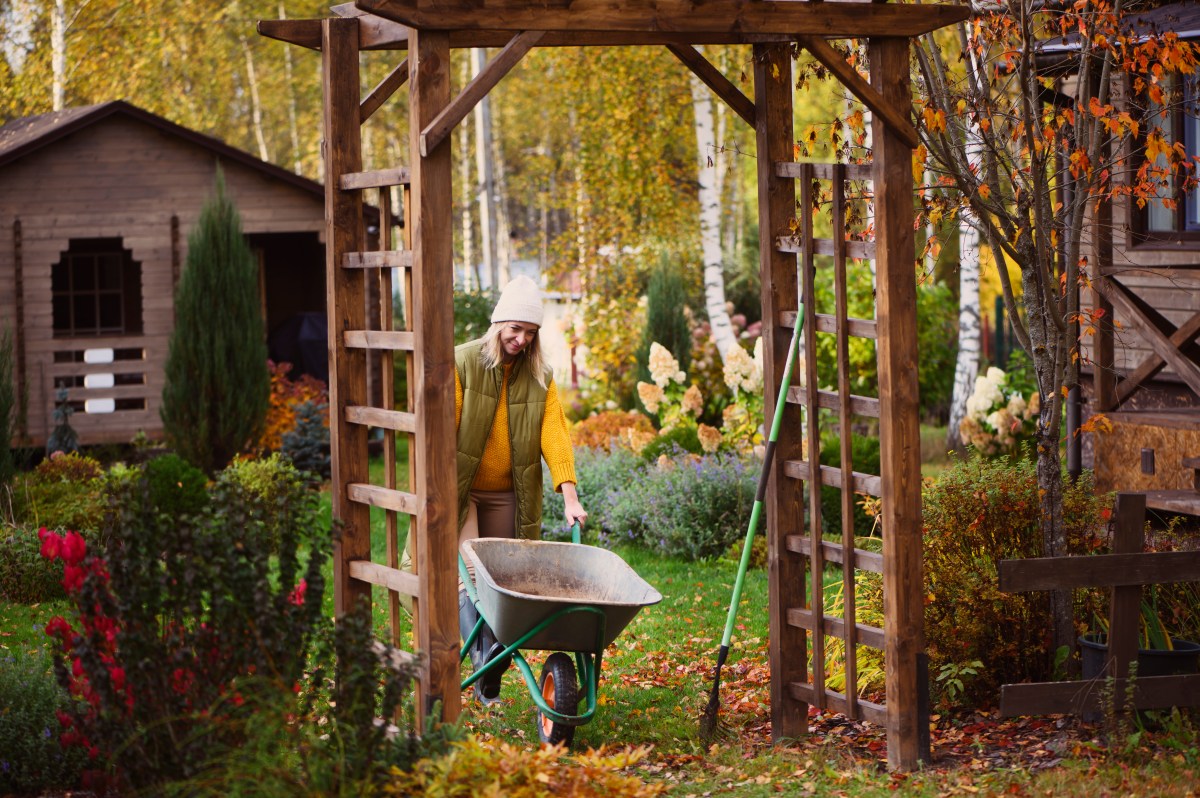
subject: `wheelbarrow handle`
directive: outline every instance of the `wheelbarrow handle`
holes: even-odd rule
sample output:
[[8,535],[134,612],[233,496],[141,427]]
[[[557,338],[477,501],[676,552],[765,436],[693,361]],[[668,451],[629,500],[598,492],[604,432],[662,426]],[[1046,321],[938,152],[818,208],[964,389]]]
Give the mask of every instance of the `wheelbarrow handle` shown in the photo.
[[571,527],[572,539],[572,543],[579,544],[581,541],[581,524],[576,520]]

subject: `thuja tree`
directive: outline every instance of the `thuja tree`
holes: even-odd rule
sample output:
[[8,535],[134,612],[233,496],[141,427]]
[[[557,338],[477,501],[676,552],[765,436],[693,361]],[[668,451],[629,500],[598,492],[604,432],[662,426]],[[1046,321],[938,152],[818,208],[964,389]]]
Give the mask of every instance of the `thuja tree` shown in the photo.
[[[1046,556],[1066,554],[1060,445],[1065,388],[1077,380],[1078,338],[1074,325],[1089,322],[1078,306],[1078,286],[1087,282],[1087,252],[1096,245],[1098,206],[1123,195],[1144,203],[1164,186],[1189,186],[1194,177],[1181,149],[1169,146],[1154,120],[1165,115],[1145,112],[1182,101],[1169,87],[1196,71],[1196,47],[1171,33],[1136,28],[1131,23],[1132,2],[1109,0],[1071,3],[1042,0],[995,0],[972,3],[977,14],[952,32],[927,35],[916,48],[921,142],[913,168],[940,175],[942,203],[925,207],[932,216],[960,215],[977,229],[1000,263],[1008,261],[1019,268],[1019,291],[1005,268],[998,269],[1003,297],[1018,340],[1032,359],[1042,403],[1035,436],[1043,550]],[[1060,590],[1053,602],[1055,646],[1069,645],[1074,638],[1069,593]],[[1113,100],[1114,87],[1124,87],[1128,101],[1118,104]],[[1047,68],[1047,55],[1057,52],[1053,72]]]
[[202,208],[199,220],[189,237],[186,267],[175,296],[176,324],[170,340],[161,413],[168,439],[183,457],[211,474],[256,441],[265,422],[270,386],[261,312],[256,261],[242,233],[240,217],[225,188],[223,175],[218,171],[215,194]]
[[685,311],[687,303],[687,294],[683,276],[665,256],[651,273],[647,289],[647,316],[641,346],[638,353],[638,364],[639,380],[649,380],[649,353],[651,345],[657,342],[669,350],[680,364],[680,369],[685,371],[689,368],[692,339]]

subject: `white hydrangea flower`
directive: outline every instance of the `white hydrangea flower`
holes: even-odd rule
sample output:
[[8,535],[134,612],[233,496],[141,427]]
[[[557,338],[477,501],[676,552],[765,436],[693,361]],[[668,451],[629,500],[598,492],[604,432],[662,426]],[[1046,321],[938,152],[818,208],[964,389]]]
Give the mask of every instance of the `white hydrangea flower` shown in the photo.
[[649,360],[649,370],[654,383],[661,388],[667,387],[671,381],[682,383],[686,376],[681,370],[678,362],[670,351],[657,342],[653,342],[650,349]]

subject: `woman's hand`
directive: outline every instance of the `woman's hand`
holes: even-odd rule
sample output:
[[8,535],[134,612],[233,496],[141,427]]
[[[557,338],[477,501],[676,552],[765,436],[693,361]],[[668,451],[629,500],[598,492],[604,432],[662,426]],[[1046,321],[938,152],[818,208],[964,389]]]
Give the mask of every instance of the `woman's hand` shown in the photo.
[[561,486],[565,504],[564,513],[568,526],[573,526],[577,521],[582,528],[587,517],[587,513],[582,506],[579,500],[575,484],[570,482],[564,482]]

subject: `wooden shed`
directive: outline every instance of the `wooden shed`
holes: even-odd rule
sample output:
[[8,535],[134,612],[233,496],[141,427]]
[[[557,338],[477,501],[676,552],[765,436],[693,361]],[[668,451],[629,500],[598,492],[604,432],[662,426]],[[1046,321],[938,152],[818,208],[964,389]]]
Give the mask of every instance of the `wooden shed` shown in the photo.
[[188,234],[213,191],[218,166],[242,218],[244,230],[258,258],[266,333],[301,312],[325,312],[324,261],[324,190],[321,185],[120,100],[16,120],[0,128],[0,326],[13,330],[15,349],[14,373],[29,402],[20,443],[43,446],[52,427],[56,392],[63,387],[76,412],[70,421],[84,444],[129,441],[141,429],[153,439],[162,429],[159,412],[169,338],[174,324],[173,292],[186,261]]

